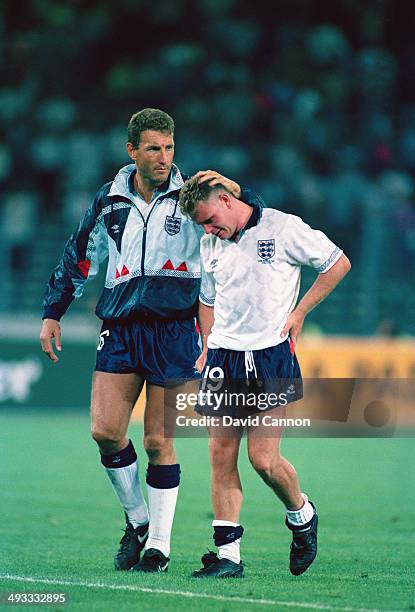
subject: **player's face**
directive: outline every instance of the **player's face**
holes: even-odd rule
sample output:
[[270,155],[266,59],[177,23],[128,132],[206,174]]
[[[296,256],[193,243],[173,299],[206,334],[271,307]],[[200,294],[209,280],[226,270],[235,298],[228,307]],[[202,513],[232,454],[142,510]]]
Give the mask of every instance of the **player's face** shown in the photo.
[[147,130],[142,132],[139,144],[137,148],[133,148],[130,142],[126,145],[130,157],[136,162],[137,170],[143,180],[151,184],[156,186],[160,185],[166,181],[169,175],[173,161],[174,153],[174,142],[172,134],[165,132],[160,132],[152,130]]
[[217,195],[211,196],[205,201],[199,202],[195,220],[198,224],[203,226],[205,233],[210,234],[214,234],[222,240],[229,239],[234,235],[237,230],[237,226],[233,211],[231,207],[229,198],[226,194],[222,194],[218,197]]

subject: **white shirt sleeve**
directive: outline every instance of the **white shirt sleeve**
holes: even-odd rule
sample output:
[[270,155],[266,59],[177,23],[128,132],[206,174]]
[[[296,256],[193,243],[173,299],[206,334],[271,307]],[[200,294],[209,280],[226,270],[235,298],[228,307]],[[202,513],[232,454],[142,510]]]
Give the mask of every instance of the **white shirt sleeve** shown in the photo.
[[289,263],[296,265],[306,265],[312,267],[319,273],[327,272],[338,260],[344,252],[332,242],[322,231],[313,229],[298,216],[290,215],[283,232],[285,250]]
[[206,241],[202,238],[200,245],[201,278],[201,287],[199,296],[199,300],[204,304],[213,308],[214,305],[216,293],[214,276],[212,271],[208,271],[210,256],[210,249]]

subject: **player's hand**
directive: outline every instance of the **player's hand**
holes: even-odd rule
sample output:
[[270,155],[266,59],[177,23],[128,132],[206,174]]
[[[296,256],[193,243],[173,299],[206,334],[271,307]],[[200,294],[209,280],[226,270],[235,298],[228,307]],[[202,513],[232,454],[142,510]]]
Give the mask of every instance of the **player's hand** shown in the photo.
[[238,199],[241,197],[241,189],[239,184],[232,180],[222,175],[215,171],[211,170],[206,170],[204,171],[200,171],[195,175],[198,179],[198,183],[208,182],[210,186],[214,186],[219,184],[226,188],[232,195]]
[[298,337],[302,329],[304,321],[304,316],[301,312],[293,310],[288,317],[286,322],[280,334],[281,338],[288,334],[292,341],[294,349],[295,349],[297,343]]
[[207,349],[204,349],[198,358],[195,363],[195,367],[199,373],[203,373],[202,372],[205,366],[207,358]]
[[54,363],[58,362],[59,360],[53,349],[52,340],[54,338],[54,343],[57,351],[61,351],[61,334],[60,325],[58,321],[51,319],[44,319],[43,322],[40,334],[40,340],[42,349]]

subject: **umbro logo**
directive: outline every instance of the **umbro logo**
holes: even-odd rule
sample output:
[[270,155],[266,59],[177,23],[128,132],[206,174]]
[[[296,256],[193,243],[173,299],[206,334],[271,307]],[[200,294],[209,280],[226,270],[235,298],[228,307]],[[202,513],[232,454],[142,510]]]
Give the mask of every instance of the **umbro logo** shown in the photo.
[[232,533],[227,534],[226,538],[233,541],[235,538],[235,534],[236,536],[235,532],[230,532]]
[[212,261],[211,259],[210,265],[212,269],[215,268],[218,262],[218,259],[213,259]]
[[119,225],[115,224],[116,225],[111,226],[111,231],[112,229],[114,233],[119,233],[120,228]]
[[119,463],[121,461],[121,457],[119,456],[113,456],[112,461],[112,463]]

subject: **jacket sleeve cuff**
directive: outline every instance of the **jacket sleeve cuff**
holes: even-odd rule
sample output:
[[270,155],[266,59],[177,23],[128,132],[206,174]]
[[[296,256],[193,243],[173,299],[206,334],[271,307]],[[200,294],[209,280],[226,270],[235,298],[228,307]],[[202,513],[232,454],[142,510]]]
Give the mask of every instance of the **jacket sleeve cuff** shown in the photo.
[[62,314],[57,311],[58,310],[52,307],[53,306],[49,306],[44,308],[43,312],[42,319],[47,319],[45,318],[52,319],[58,321],[60,321]]

